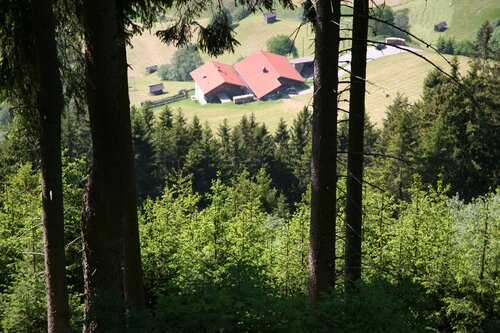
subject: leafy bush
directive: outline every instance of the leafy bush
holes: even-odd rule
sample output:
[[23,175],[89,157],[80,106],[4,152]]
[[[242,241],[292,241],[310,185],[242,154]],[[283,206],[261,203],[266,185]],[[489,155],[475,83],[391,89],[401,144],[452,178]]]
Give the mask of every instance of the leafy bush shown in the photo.
[[182,47],[175,52],[172,58],[171,64],[163,65],[159,66],[158,74],[162,80],[175,81],[191,81],[192,79],[189,74],[192,71],[203,64],[200,54],[195,46],[191,44],[184,47]]
[[441,53],[453,55],[454,53],[454,46],[455,42],[453,38],[446,38],[440,35],[436,43],[436,49]]
[[468,40],[456,41],[453,37],[447,38],[440,35],[436,43],[436,49],[440,52],[444,54],[470,56],[474,49],[474,44]]
[[294,42],[286,35],[282,34],[269,38],[266,43],[266,47],[267,51],[285,56],[289,54],[295,57],[298,55],[297,49],[294,44]]
[[498,58],[500,55],[500,25],[497,25],[494,30],[490,40],[490,44],[493,50],[494,54],[496,54]]
[[[404,9],[398,10],[394,12],[394,25],[401,29],[405,31],[410,31],[409,13],[409,9],[405,8],[407,9]],[[408,39],[409,37],[406,33],[392,27],[393,31],[393,36],[398,37],[400,37]]]
[[468,56],[470,55],[474,48],[474,44],[471,41],[467,40],[462,40],[457,42],[456,42],[454,46],[455,55],[459,55]]
[[409,39],[409,36],[404,32],[391,26],[394,25],[399,28],[405,31],[409,31],[410,27],[409,16],[409,9],[404,9],[398,10],[394,12],[390,6],[383,4],[373,7],[370,15],[378,20],[370,19],[370,33],[377,36],[387,36],[400,37],[404,38]]

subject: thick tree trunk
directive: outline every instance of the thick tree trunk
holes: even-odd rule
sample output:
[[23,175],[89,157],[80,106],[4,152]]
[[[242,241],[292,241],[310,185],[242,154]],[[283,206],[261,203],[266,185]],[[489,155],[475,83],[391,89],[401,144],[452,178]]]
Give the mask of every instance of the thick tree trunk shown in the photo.
[[65,247],[61,152],[61,117],[64,103],[55,38],[55,28],[52,10],[52,4],[50,0],[38,0],[32,2],[35,47],[38,76],[38,98],[37,103],[39,114],[39,130],[41,161],[44,241],[45,276],[46,280],[48,333],[66,333],[70,331],[70,318],[65,263]]
[[137,307],[142,309],[145,305],[145,299],[141,258],[136,198],[136,185],[133,146],[131,136],[130,107],[128,87],[128,65],[126,55],[126,41],[124,19],[124,9],[119,6],[118,11],[117,29],[118,31],[118,72],[120,83],[120,92],[121,96],[120,101],[124,119],[124,130],[127,136],[124,149],[127,157],[127,177],[125,180],[127,187],[127,201],[125,205],[125,217],[123,229],[123,247],[124,287],[125,298],[130,301]]
[[354,0],[352,43],[351,80],[350,93],[348,147],[346,216],[345,223],[345,265],[344,270],[345,286],[347,292],[355,290],[353,282],[361,279],[361,253],[362,231],[362,196],[363,174],[364,128],[365,114],[365,89],[368,18],[368,0]]
[[327,292],[335,287],[335,234],[336,212],[336,186],[337,182],[336,167],[337,118],[338,74],[339,29],[340,19],[340,0],[319,0],[314,3],[314,9],[316,13],[314,25],[315,30],[314,91],[312,126],[312,159],[311,180],[312,184],[309,267],[309,298],[314,303],[319,301],[321,293]]
[[85,286],[85,310],[86,320],[83,332],[103,332],[114,323],[123,323],[122,312],[111,309],[103,316],[89,320],[89,315],[95,315],[104,310],[107,302],[99,303],[100,297],[122,297],[123,290],[122,259],[123,252],[122,235],[127,215],[129,166],[131,162],[128,144],[130,137],[128,112],[124,112],[122,101],[117,42],[117,11],[114,0],[85,0],[83,4],[84,8],[84,22],[87,102],[89,111],[93,149],[93,164],[84,195],[84,207],[82,219],[82,230]]

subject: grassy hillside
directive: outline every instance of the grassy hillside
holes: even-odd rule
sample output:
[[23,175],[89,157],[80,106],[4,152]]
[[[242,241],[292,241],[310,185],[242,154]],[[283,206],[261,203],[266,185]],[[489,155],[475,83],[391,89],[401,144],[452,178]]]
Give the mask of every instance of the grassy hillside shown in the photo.
[[[497,0],[391,0],[386,0],[386,3],[392,6],[394,10],[406,8],[409,9],[411,32],[429,42],[434,43],[440,35],[449,37],[453,37],[458,40],[466,39],[473,40],[479,27],[487,20],[500,19],[500,2]],[[440,33],[432,31],[434,24],[443,20],[447,22],[449,28],[446,32]]]
[[[176,95],[181,89],[190,89],[194,88],[194,83],[192,82],[163,81],[162,82],[156,73],[144,76],[135,76],[129,77],[129,91],[130,101],[131,105],[139,106],[142,102],[147,100],[152,101],[164,98],[168,96]],[[164,95],[153,96],[149,95],[149,85],[160,83],[163,82],[164,86]]]
[[[408,97],[410,101],[415,102],[420,98],[424,80],[430,70],[434,68],[432,65],[417,57],[408,53],[390,56],[377,59],[367,64],[367,78],[369,82],[367,86],[366,105],[367,112],[372,122],[381,125],[384,118],[387,107],[391,104],[398,92]],[[434,53],[424,52],[421,54],[447,72],[451,70],[444,59]],[[459,57],[460,67],[460,72],[465,73],[468,68],[467,57]],[[347,109],[347,104],[343,106]]]
[[[387,106],[391,104],[398,91],[407,96],[412,101],[418,100],[420,96],[424,79],[432,66],[424,61],[410,54],[406,54],[396,55],[381,58],[368,63],[368,79],[372,84],[367,86],[368,93],[366,97],[367,113],[372,121],[380,125],[385,115]],[[254,113],[258,121],[265,123],[273,131],[281,117],[290,125],[297,114],[304,106],[311,106],[312,98],[312,93],[287,99],[264,102],[256,102],[244,105],[224,104],[213,104],[203,106],[191,100],[184,100],[168,105],[175,110],[181,108],[185,116],[190,119],[196,114],[203,122],[208,121],[215,130],[225,117],[231,125],[237,123],[243,115]],[[447,69],[446,62],[437,55],[426,52],[423,54],[442,68]],[[460,57],[462,71],[467,70],[467,58]]]
[[[266,49],[266,43],[269,38],[280,34],[284,34],[295,38],[295,42],[299,55],[302,56],[304,50],[304,55],[309,55],[313,53],[312,40],[313,36],[310,25],[305,25],[301,27],[298,19],[298,11],[295,12],[287,11],[289,16],[283,17],[278,16],[278,21],[272,24],[265,24],[261,13],[253,14],[241,21],[235,29],[236,37],[241,43],[235,50],[235,54],[227,53],[216,59],[219,61],[232,64],[256,51]],[[204,60],[209,60],[205,55]]]
[[[282,10],[284,16],[278,16],[278,21],[272,24],[265,24],[261,13],[254,14],[235,24],[235,29],[236,37],[241,44],[235,48],[235,53],[228,52],[217,58],[218,61],[224,62],[232,64],[252,53],[259,50],[265,49],[267,40],[273,36],[280,34],[284,34],[294,37],[296,46],[300,56],[312,54],[313,50],[312,43],[313,34],[312,36],[310,25],[300,26],[300,22],[298,19],[299,11],[286,11]],[[176,49],[174,46],[167,46],[160,41],[153,33],[165,26],[159,23],[152,31],[146,31],[141,35],[133,37],[131,43],[134,47],[128,49],[127,53],[130,66],[129,75],[134,77],[143,76],[145,67],[152,64],[162,64],[169,63],[172,56]],[[206,61],[211,59],[208,55],[202,53],[202,58]],[[199,21],[202,25],[206,19]]]

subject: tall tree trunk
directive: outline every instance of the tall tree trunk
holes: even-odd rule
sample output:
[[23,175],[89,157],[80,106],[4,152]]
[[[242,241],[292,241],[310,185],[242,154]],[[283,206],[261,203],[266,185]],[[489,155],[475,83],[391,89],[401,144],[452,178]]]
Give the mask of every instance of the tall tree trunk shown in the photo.
[[[132,146],[128,81],[128,66],[126,54],[126,42],[124,8],[118,5],[117,13],[118,17],[117,21],[118,39],[117,43],[118,51],[118,72],[120,84],[120,107],[123,113],[124,122],[123,126],[126,133],[125,144],[124,148],[127,159],[126,171],[127,177],[125,181],[127,188],[125,210],[125,217],[123,229],[123,256],[124,278],[124,290],[125,298],[130,301],[137,307],[142,309],[145,305],[145,300],[139,235],[136,194],[136,186],[133,145]],[[118,1],[117,4],[122,4],[122,1]]]
[[118,35],[117,28],[117,10],[114,0],[83,0],[85,41],[86,89],[93,146],[93,164],[84,195],[84,206],[82,220],[82,231],[85,287],[85,315],[84,332],[103,332],[114,323],[123,323],[122,312],[111,309],[110,313],[89,320],[89,315],[99,314],[105,305],[99,302],[102,296],[121,297],[123,292],[122,257],[122,234],[127,216],[129,167],[131,162],[128,144],[130,137],[128,112],[124,112],[123,107],[119,69],[119,54],[117,44]]
[[64,104],[62,85],[60,77],[57,50],[55,40],[55,27],[51,0],[32,1],[35,53],[38,75],[38,90],[37,103],[39,114],[39,133],[41,160],[44,243],[45,275],[46,280],[48,333],[67,333],[70,329],[70,318],[65,263],[65,247],[61,152],[61,117]]
[[327,292],[335,287],[335,252],[336,192],[337,177],[336,173],[337,111],[338,81],[338,62],[340,11],[340,0],[319,0],[314,3],[315,16],[313,25],[315,29],[314,92],[312,124],[312,160],[311,179],[312,185],[309,266],[309,298],[314,303],[319,301],[321,293]]
[[361,253],[362,231],[362,196],[363,174],[364,128],[365,114],[365,89],[367,41],[369,0],[354,0],[352,41],[351,80],[350,92],[348,146],[346,218],[345,222],[345,265],[344,270],[345,286],[347,292],[355,290],[354,282],[361,279]]

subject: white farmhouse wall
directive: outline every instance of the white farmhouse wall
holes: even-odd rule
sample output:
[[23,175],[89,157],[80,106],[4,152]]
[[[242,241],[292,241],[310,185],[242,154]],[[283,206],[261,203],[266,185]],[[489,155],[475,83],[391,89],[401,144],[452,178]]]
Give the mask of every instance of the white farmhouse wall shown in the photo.
[[203,93],[196,82],[195,83],[195,92],[194,97],[198,100],[201,105],[203,105],[207,104],[207,102],[205,98]]

